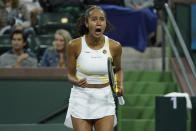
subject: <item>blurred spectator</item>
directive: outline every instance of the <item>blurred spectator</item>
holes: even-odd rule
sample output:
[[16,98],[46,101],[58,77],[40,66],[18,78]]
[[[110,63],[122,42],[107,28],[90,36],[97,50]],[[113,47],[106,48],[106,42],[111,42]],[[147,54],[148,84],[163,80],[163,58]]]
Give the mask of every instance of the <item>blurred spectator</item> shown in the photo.
[[37,65],[37,60],[34,54],[31,52],[27,50],[27,38],[25,34],[24,34],[22,30],[15,30],[11,35],[11,39],[12,49],[8,51],[0,56],[0,67],[36,67]]
[[102,4],[115,5],[123,5],[123,0],[84,0],[84,3],[88,5],[95,5]]
[[31,28],[31,24],[30,13],[29,13],[25,4],[22,4],[18,1],[20,0],[0,0],[0,31],[1,29],[0,33],[1,33],[0,35],[4,34],[8,34],[12,32],[12,27],[15,25],[22,25],[25,30],[23,31],[28,34],[33,33],[33,28]]
[[27,10],[30,12],[34,10],[36,8],[41,8],[40,4],[39,4],[38,0],[20,0],[20,3],[22,3],[26,5],[27,6]]
[[140,9],[144,8],[153,7],[154,6],[154,2],[153,1],[155,0],[124,0],[125,6],[133,9]]
[[46,12],[54,12],[54,11],[59,9],[57,8],[62,8],[71,7],[69,6],[74,7],[83,7],[84,5],[84,0],[39,0],[39,2],[45,13]]
[[41,13],[43,10],[38,1],[39,0],[20,0],[20,2],[25,4],[27,6],[27,10],[30,12],[31,16],[31,24],[34,28],[37,23],[37,14]]
[[66,65],[66,46],[72,38],[70,34],[67,30],[62,29],[58,29],[60,30],[57,30],[54,36],[55,39],[53,43],[53,46],[48,48],[44,53],[44,54],[40,63],[40,66],[45,67],[65,67]]
[[[152,11],[149,11],[147,14],[147,12],[143,10],[144,17],[145,17],[151,21],[154,21],[153,22],[154,24],[156,20],[157,22],[157,19],[152,19],[151,15],[152,17],[155,14],[157,14],[157,12],[154,8],[154,0],[124,0],[124,2],[125,6],[135,10],[140,10],[146,8],[147,8]],[[156,33],[158,32],[154,31],[149,34],[147,40],[148,38],[148,46],[160,46],[160,44],[157,44],[157,40],[156,38],[157,34]],[[159,32],[158,36],[160,34]],[[148,25],[151,26],[153,25]],[[153,23],[151,22],[149,22],[151,23]]]
[[13,32],[15,30],[19,30],[23,31],[24,29],[22,25],[15,25],[13,28]]

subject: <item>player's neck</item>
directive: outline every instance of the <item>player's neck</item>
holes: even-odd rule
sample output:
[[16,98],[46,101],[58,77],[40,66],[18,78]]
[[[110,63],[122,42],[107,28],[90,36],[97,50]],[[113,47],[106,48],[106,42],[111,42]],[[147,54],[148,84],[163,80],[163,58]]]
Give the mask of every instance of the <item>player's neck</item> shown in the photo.
[[87,44],[90,46],[99,46],[103,44],[104,42],[104,36],[98,38],[90,36],[91,35],[86,35],[85,39],[86,39]]

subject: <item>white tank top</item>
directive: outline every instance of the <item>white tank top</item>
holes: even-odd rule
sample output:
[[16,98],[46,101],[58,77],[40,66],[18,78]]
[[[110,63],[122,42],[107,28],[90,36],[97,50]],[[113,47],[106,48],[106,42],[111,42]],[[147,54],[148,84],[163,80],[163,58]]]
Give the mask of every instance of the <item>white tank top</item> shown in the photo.
[[92,49],[89,47],[88,46],[85,39],[85,36],[83,36],[82,39],[82,45],[81,52],[77,59],[76,72],[76,76],[78,79],[85,78],[87,79],[87,83],[90,84],[104,84],[110,81],[108,79],[107,62],[107,58],[112,56],[111,55],[109,48],[109,40],[107,36],[103,36],[105,37],[105,43],[103,47],[101,49],[97,50]]

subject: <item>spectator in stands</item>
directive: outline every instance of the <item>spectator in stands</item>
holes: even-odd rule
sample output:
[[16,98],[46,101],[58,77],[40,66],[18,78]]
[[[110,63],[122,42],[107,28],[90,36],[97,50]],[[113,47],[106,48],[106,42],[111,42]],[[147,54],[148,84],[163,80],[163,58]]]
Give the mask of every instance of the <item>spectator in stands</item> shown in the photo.
[[0,31],[0,35],[4,34],[8,34],[11,33],[14,25],[22,25],[24,29],[25,33],[29,34],[33,33],[33,28],[31,28],[31,23],[30,14],[27,9],[26,5],[19,2],[19,0],[0,0]]
[[11,35],[11,39],[12,49],[8,51],[0,56],[0,67],[36,67],[37,65],[37,60],[34,54],[31,52],[27,50],[27,38],[23,31],[21,30],[14,30]]
[[144,8],[153,7],[154,3],[153,1],[155,0],[124,0],[125,6],[128,7],[132,8],[133,9],[140,9]]
[[[157,12],[154,8],[154,4],[155,4],[154,0],[124,0],[124,2],[125,6],[135,10],[141,10],[139,9],[149,8],[147,9],[142,11],[144,18],[148,19],[149,21],[153,21],[148,23],[157,23],[157,17],[155,20],[155,14],[156,16]],[[159,38],[157,40],[156,37],[160,35],[160,31],[155,29],[156,31],[156,32],[154,31],[149,34],[147,40],[148,38],[148,46],[158,46],[161,44],[158,44]],[[149,24],[149,25],[146,26],[153,27],[153,25],[151,25]],[[148,10],[150,11],[147,11]]]
[[30,12],[31,16],[31,24],[34,28],[37,23],[37,15],[43,11],[43,10],[38,1],[39,0],[20,0],[20,2],[25,4],[27,6],[27,10]]
[[55,36],[54,34],[55,39],[53,43],[53,46],[48,48],[44,53],[44,54],[40,63],[40,66],[45,67],[65,67],[66,65],[66,46],[72,38],[70,34],[67,30],[61,29],[60,29],[56,31]]

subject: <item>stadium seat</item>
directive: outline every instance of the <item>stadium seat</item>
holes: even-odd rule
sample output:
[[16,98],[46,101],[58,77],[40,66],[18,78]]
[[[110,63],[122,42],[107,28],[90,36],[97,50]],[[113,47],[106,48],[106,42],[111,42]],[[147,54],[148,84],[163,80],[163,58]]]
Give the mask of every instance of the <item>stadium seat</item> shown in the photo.
[[11,48],[11,43],[9,35],[3,35],[1,36],[0,37],[0,56],[2,54]]
[[50,45],[51,47],[54,39],[54,35],[52,34],[48,34],[46,35],[39,35],[31,36],[29,39],[29,47],[36,55],[38,59],[39,60],[40,60],[46,48],[48,48]]
[[46,34],[53,33],[58,29],[64,29],[68,30],[72,35],[73,29],[72,29],[74,22],[75,24],[73,16],[71,14],[63,12],[64,13],[57,13],[43,12],[38,15],[38,23],[36,27],[36,30],[38,34]]

